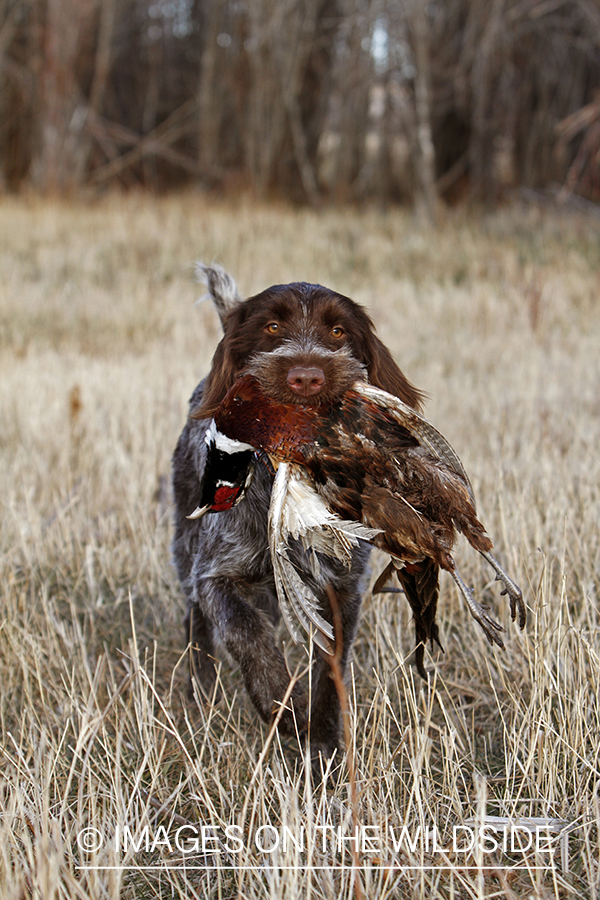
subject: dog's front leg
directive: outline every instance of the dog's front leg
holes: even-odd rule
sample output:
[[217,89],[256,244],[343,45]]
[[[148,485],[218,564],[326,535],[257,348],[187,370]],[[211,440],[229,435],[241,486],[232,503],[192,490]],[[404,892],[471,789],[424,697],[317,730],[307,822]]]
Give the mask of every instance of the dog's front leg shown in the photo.
[[[304,577],[319,600],[322,614],[334,627],[339,675],[344,678],[358,624],[362,597],[365,590],[370,552],[370,547],[364,543],[354,551],[352,569],[348,570],[343,564],[335,560],[320,555],[318,574],[310,573],[310,567],[304,564]],[[332,668],[332,657],[315,649],[315,662],[311,678],[310,741],[311,755],[316,769],[320,766],[319,755],[329,759],[342,745],[341,709],[339,689]],[[299,567],[302,558],[299,546],[295,545]]]
[[[204,578],[194,586],[198,605],[212,624],[212,632],[217,644],[221,644],[240,668],[246,688],[255,707],[265,721],[270,722],[278,712],[290,683],[290,676],[282,654],[276,645],[273,624],[264,609],[270,606],[268,595],[273,589],[264,583],[253,584],[246,581],[221,576]],[[306,695],[298,682],[293,688],[278,726],[282,733],[304,732],[306,728],[307,708]]]

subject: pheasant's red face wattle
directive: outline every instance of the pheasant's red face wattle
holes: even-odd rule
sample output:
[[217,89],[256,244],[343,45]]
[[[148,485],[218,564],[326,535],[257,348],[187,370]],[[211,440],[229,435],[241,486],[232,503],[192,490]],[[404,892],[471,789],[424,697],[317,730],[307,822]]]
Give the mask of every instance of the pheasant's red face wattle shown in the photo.
[[214,501],[210,509],[214,512],[219,512],[231,509],[235,504],[235,502],[239,495],[241,488],[239,487],[221,486],[215,492]]

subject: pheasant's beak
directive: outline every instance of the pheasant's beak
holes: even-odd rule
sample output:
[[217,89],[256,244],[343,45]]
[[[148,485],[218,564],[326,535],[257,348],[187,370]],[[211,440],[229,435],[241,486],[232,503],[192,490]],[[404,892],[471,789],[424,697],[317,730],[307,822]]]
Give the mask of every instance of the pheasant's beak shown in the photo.
[[187,519],[192,520],[199,519],[209,511],[210,507],[208,504],[202,507],[198,506],[191,514],[186,517]]

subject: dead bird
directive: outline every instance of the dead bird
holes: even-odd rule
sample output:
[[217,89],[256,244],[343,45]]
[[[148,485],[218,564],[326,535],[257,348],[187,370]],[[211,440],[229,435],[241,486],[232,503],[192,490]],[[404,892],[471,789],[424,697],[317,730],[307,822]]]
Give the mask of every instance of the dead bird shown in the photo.
[[380,591],[395,571],[413,611],[417,639],[416,664],[421,676],[426,677],[423,661],[426,642],[440,643],[436,615],[439,592],[439,568],[449,571],[490,643],[503,647],[501,625],[488,615],[488,608],[477,602],[457,570],[451,553],[459,531],[492,567],[510,599],[511,617],[525,627],[526,610],[521,591],[491,554],[492,543],[477,515],[472,486],[459,458],[445,438],[429,422],[399,398],[358,379],[337,403],[308,406],[284,402],[265,395],[255,377],[246,373],[230,389],[216,411],[206,435],[207,465],[202,485],[202,503],[190,517],[233,507],[243,499],[257,462],[255,450],[265,455],[276,471],[269,513],[269,540],[280,607],[291,635],[301,641],[298,623],[311,632],[317,644],[330,653],[334,629],[321,615],[317,598],[288,555],[290,539],[300,540],[318,568],[318,553],[350,563],[352,550],[362,539],[390,554],[391,560],[373,588]]

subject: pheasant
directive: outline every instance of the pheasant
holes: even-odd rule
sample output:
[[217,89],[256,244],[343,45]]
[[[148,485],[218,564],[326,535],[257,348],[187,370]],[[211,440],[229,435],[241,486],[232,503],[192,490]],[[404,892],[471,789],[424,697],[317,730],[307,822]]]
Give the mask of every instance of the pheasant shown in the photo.
[[265,395],[255,377],[244,374],[229,391],[217,411],[207,433],[208,459],[202,490],[202,502],[189,518],[232,507],[241,501],[250,482],[257,455],[264,457],[276,469],[269,515],[270,547],[280,608],[294,640],[302,641],[298,621],[324,651],[332,653],[333,627],[320,615],[318,601],[287,556],[291,538],[300,540],[318,569],[318,553],[336,557],[349,566],[352,550],[362,539],[388,553],[392,559],[375,584],[374,592],[381,590],[395,571],[413,612],[417,641],[416,666],[424,678],[424,649],[428,641],[440,644],[436,616],[439,568],[448,570],[490,643],[503,647],[501,625],[491,618],[458,573],[451,553],[458,530],[489,563],[509,596],[512,619],[524,628],[527,614],[521,591],[491,554],[492,542],[477,516],[472,486],[458,456],[440,432],[401,400],[363,381],[356,381],[338,403],[329,407],[282,403]]

